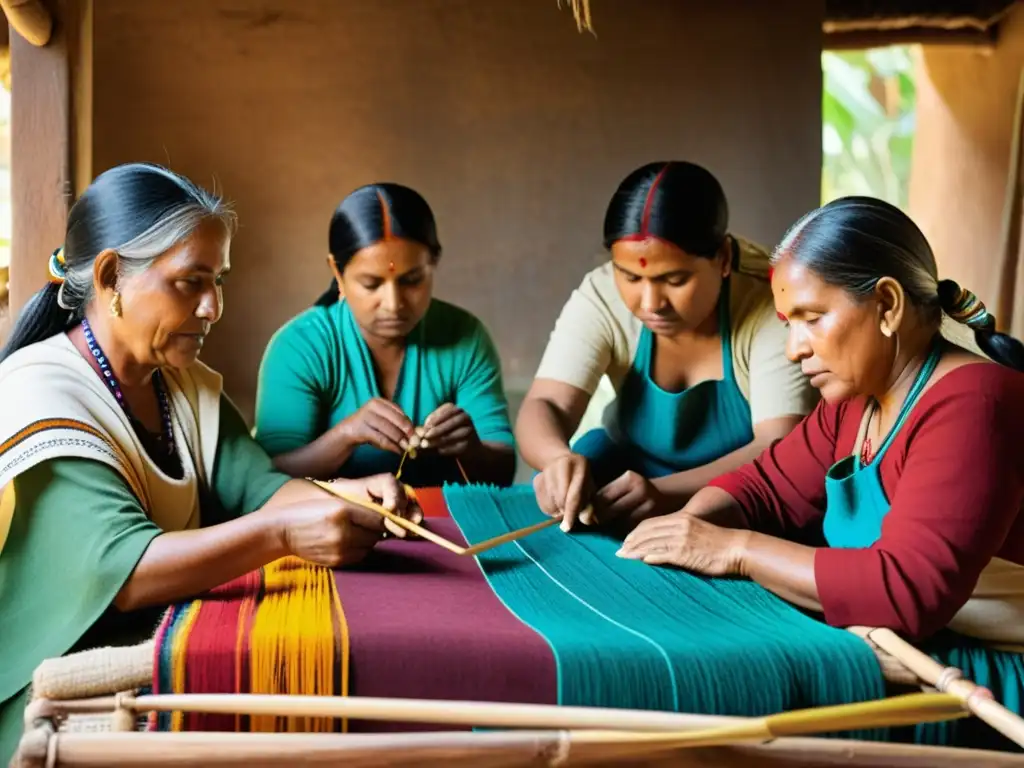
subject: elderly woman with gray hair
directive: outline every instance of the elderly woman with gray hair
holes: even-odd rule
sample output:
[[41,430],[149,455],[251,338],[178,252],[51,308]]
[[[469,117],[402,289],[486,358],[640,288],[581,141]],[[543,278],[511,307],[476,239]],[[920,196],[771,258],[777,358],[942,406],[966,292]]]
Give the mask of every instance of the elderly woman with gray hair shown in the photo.
[[[383,535],[380,516],[336,499],[310,483],[277,472],[223,392],[220,376],[196,360],[206,337],[222,310],[221,286],[228,271],[234,217],[217,198],[170,171],[154,165],[130,163],[100,174],[70,210],[65,243],[50,259],[51,282],[32,299],[18,319],[0,363],[0,755],[4,766],[16,747],[27,686],[37,664],[45,658],[132,637],[133,631],[152,632],[154,610],[206,590],[289,554],[332,567],[360,561]],[[368,496],[415,519],[421,514],[391,475],[339,482],[351,493]]]
[[[929,652],[991,690],[1010,710],[1024,712],[1024,453],[1019,449],[1024,427],[1024,348],[1018,340],[995,331],[995,320],[975,295],[938,275],[935,259],[923,234],[905,214],[883,201],[853,196],[830,203],[797,221],[775,252],[772,286],[776,308],[789,326],[787,353],[822,394],[822,402],[797,428],[750,463],[711,482],[680,511],[643,522],[625,539],[620,556],[709,574],[745,576],[836,626],[860,625],[893,629],[925,643]],[[927,728],[918,739],[990,747],[996,734],[977,720]],[[946,340],[956,335],[941,327],[974,331],[975,352]]]

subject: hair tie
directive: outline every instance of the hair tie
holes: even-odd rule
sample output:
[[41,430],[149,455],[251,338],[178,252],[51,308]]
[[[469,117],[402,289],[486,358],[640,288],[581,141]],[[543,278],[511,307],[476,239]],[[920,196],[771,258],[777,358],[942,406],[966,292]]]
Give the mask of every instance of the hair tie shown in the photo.
[[62,245],[52,253],[49,260],[48,269],[51,283],[63,284],[66,277],[64,250]]
[[939,284],[939,298],[943,309],[950,318],[975,330],[994,330],[995,324],[995,319],[988,311],[984,303],[972,292],[963,288],[953,280],[942,280]]
[[50,282],[59,286],[56,299],[59,307],[67,311],[73,311],[73,307],[68,302],[65,295],[65,284],[66,274],[64,248],[62,245],[52,253],[48,264],[48,269],[50,277]]

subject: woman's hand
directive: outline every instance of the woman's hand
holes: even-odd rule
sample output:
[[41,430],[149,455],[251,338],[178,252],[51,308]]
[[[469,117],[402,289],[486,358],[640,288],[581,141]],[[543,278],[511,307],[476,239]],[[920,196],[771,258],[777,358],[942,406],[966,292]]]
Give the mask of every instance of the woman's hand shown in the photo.
[[382,398],[375,398],[368,401],[354,413],[339,423],[336,428],[342,433],[350,444],[356,445],[365,444],[372,445],[382,450],[400,454],[408,448],[410,439],[415,433],[414,426],[410,420],[396,404]]
[[747,530],[723,528],[681,511],[644,521],[625,538],[618,556],[628,559],[642,560],[650,565],[672,565],[707,576],[727,576],[741,573],[745,547],[750,534]]
[[343,500],[325,495],[322,499],[310,500],[281,508],[281,535],[285,549],[291,554],[316,564],[334,568],[360,563],[383,536],[384,531],[383,518],[373,512]]
[[[386,520],[377,512],[339,498],[324,494],[322,498],[317,497],[279,508],[282,542],[289,553],[315,563],[330,567],[346,566],[360,562],[384,536],[387,529],[397,536],[408,536],[405,530]],[[357,480],[341,480],[331,483],[354,495],[365,496],[387,509],[415,522],[422,521],[422,512],[415,503],[410,503],[403,486],[391,475],[383,474]]]
[[[367,498],[399,516],[418,524],[423,520],[423,513],[417,502],[408,495],[406,487],[391,474],[383,473],[364,478],[356,479],[339,479],[331,481],[332,485],[352,495]],[[403,538],[414,536],[403,528],[391,521],[377,515],[378,519],[383,521],[384,529],[396,537]]]
[[562,531],[570,531],[578,517],[585,526],[595,522],[592,509],[585,515],[581,515],[593,496],[593,486],[587,459],[579,454],[569,452],[550,462],[539,474],[534,477],[533,484],[538,503],[542,511],[550,516],[562,518]]
[[426,450],[432,450],[443,456],[459,456],[480,445],[480,440],[470,417],[464,410],[450,403],[444,403],[427,417],[423,425],[419,448]]
[[630,518],[634,523],[652,516],[665,512],[666,499],[653,483],[635,471],[628,471],[597,491],[594,497],[595,514],[600,523],[611,522],[621,518]]

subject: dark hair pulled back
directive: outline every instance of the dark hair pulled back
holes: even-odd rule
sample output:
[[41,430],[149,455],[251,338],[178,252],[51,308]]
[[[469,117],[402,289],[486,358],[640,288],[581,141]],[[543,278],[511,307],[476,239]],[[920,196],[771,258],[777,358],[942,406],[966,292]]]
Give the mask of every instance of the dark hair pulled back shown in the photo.
[[773,254],[773,264],[783,257],[790,258],[809,269],[826,282],[859,297],[868,296],[882,277],[889,277],[900,283],[909,302],[923,312],[927,318],[938,325],[943,312],[953,320],[971,328],[980,349],[994,361],[1024,372],[1024,345],[1013,337],[996,331],[996,320],[977,296],[951,280],[939,280],[935,258],[927,240],[915,223],[897,207],[878,199],[860,196],[839,198],[807,214],[791,227]]
[[669,242],[690,255],[711,258],[718,253],[727,235],[729,214],[725,193],[715,176],[703,167],[689,162],[665,161],[646,164],[630,173],[619,185],[608,206],[604,222],[604,247],[609,248],[619,240],[653,237]]
[[[329,251],[339,272],[343,272],[352,257],[360,250],[393,237],[409,240],[425,246],[435,261],[440,258],[441,249],[433,213],[425,199],[413,189],[396,183],[374,183],[357,188],[342,200],[331,218],[329,230]],[[314,303],[318,306],[328,306],[338,301],[338,280],[332,280],[331,285]]]
[[234,226],[234,215],[220,198],[199,187],[186,178],[158,165],[146,163],[131,163],[114,167],[98,176],[69,210],[64,245],[49,255],[50,282],[32,297],[19,314],[0,358],[4,359],[19,349],[63,332],[82,318],[93,296],[93,262],[102,251],[113,250],[118,254],[119,277],[127,277],[144,271],[161,255],[188,237],[203,220],[212,218],[222,220],[230,231]]

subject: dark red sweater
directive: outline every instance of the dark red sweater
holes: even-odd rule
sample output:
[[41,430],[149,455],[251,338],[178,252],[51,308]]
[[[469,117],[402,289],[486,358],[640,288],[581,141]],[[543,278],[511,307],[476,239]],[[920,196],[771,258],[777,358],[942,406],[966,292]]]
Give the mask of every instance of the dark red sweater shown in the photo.
[[[881,476],[891,508],[883,523],[881,538],[869,549],[818,549],[814,562],[815,580],[827,623],[836,626],[864,625],[890,628],[920,639],[944,627],[970,597],[980,573],[993,556],[1024,565],[1024,517],[1020,513],[1024,496],[1024,374],[993,363],[976,363],[955,369],[936,382],[922,395],[882,459]],[[788,539],[823,542],[820,531],[825,507],[825,474],[832,464],[851,453],[867,401],[860,399],[835,405],[821,403],[793,432],[765,451],[757,460],[711,482],[737,499],[751,529]]]

